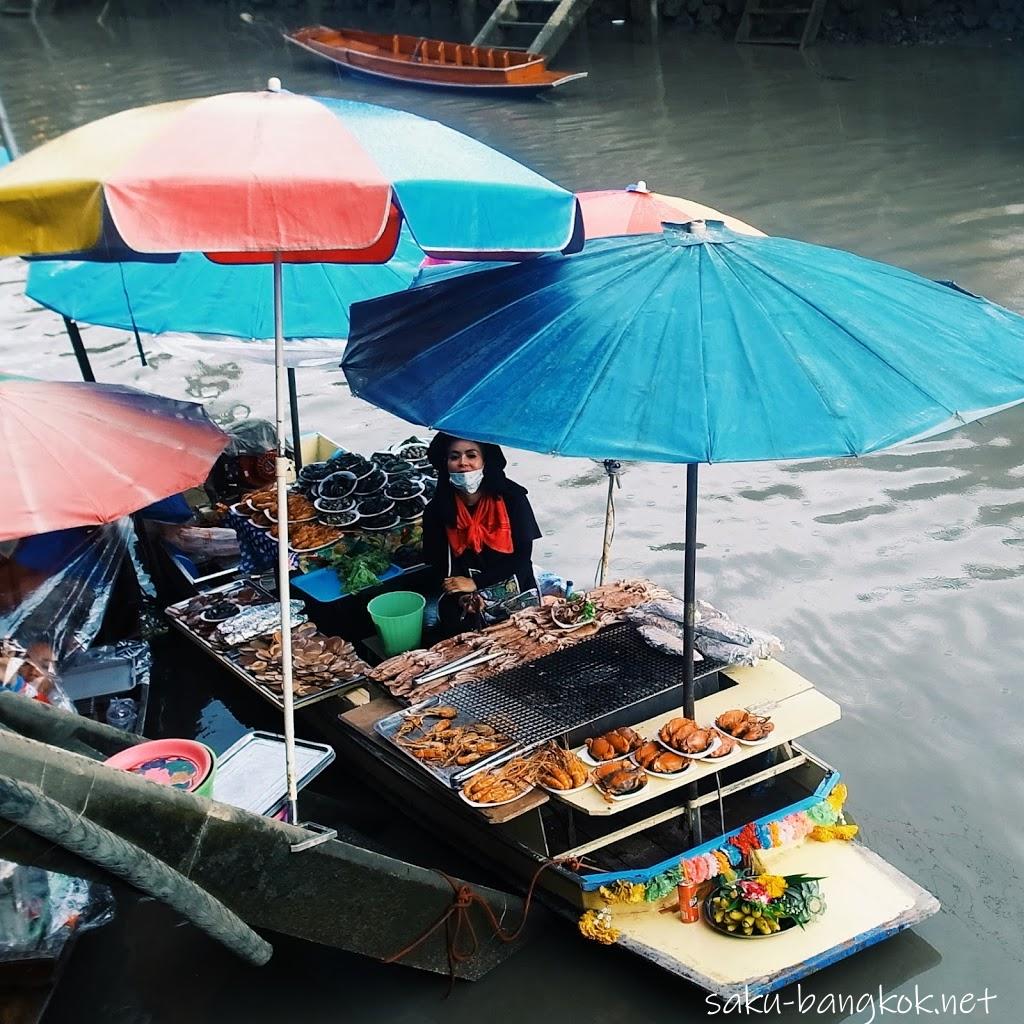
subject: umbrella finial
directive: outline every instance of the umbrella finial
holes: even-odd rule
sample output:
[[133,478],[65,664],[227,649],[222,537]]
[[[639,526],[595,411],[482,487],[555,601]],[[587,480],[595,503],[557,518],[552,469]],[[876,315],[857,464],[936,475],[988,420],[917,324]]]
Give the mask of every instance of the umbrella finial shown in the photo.
[[670,245],[681,246],[701,245],[709,242],[722,243],[730,242],[734,237],[720,220],[695,219],[687,222],[662,222],[663,240]]
[[268,79],[267,86],[267,91],[274,93],[280,93],[282,90],[282,84],[280,78],[273,76]]
[[626,191],[649,194],[650,190],[645,180],[642,179],[627,186]]

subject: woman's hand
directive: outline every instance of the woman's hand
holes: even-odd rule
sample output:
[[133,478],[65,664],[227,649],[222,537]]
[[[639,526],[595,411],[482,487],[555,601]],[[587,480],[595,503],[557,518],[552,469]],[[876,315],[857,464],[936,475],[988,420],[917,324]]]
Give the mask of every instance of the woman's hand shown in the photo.
[[473,580],[467,577],[451,577],[444,580],[442,586],[443,590],[447,593],[472,593],[476,591],[477,587]]

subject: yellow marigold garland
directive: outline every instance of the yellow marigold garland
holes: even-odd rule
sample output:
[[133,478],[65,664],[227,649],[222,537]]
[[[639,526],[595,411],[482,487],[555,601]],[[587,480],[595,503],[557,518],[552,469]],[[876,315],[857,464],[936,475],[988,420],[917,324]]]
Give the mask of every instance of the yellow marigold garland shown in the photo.
[[837,815],[842,813],[843,806],[848,796],[848,790],[845,783],[839,782],[825,799]]
[[614,944],[618,939],[621,933],[613,927],[611,913],[607,907],[600,910],[588,910],[580,918],[578,924],[579,930],[583,936],[603,944]]
[[784,877],[771,874],[762,874],[756,877],[755,881],[763,886],[770,898],[774,899],[782,896],[788,888],[788,883]]
[[823,842],[835,840],[852,840],[859,831],[859,826],[852,824],[838,824],[826,826],[818,825],[810,833],[811,839]]
[[720,867],[720,873],[725,880],[732,880],[735,876],[735,872],[730,863],[727,855],[721,850],[714,850],[714,856]]
[[622,879],[613,883],[612,887],[601,886],[598,891],[600,896],[609,904],[623,903],[636,904],[643,902],[645,897],[645,887],[643,883],[631,883]]

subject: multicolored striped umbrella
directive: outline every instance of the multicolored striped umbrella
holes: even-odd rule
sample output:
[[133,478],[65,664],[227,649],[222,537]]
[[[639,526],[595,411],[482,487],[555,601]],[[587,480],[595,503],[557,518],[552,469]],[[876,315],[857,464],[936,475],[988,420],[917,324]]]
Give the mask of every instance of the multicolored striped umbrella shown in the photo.
[[384,263],[394,254],[403,221],[426,254],[442,258],[480,260],[509,259],[583,248],[582,222],[574,196],[509,158],[443,125],[392,109],[334,99],[306,97],[283,92],[278,79],[271,79],[265,92],[227,94],[124,111],[76,129],[0,169],[0,254],[116,260],[202,251],[221,262],[272,262],[278,443],[279,577],[282,617],[282,663],[288,790],[292,821],[297,820],[286,502],[284,339],[282,266],[284,262]]
[[52,255],[81,252],[92,258],[192,252],[249,254],[241,260],[270,262],[268,254],[281,251],[286,259],[322,262],[384,262],[393,254],[403,219],[421,250],[442,258],[509,258],[573,248],[577,224],[576,197],[512,159],[444,125],[402,111],[344,100],[285,93],[274,79],[266,92],[227,94],[127,110],[80,127],[19,158],[0,171],[0,255]]
[[0,478],[5,481],[0,529],[0,541],[46,533],[72,527],[106,523],[203,482],[228,439],[199,405],[158,397],[129,387],[79,382],[52,382],[0,375]]

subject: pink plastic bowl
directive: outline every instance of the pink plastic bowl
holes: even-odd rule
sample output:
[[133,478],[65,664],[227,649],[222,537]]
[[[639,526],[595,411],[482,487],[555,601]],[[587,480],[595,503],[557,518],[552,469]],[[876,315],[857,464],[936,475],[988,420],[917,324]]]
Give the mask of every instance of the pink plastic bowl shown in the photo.
[[130,747],[107,759],[105,763],[111,767],[137,774],[150,781],[191,792],[199,790],[210,775],[214,765],[214,759],[211,750],[197,741],[186,739],[164,739],[147,742]]

